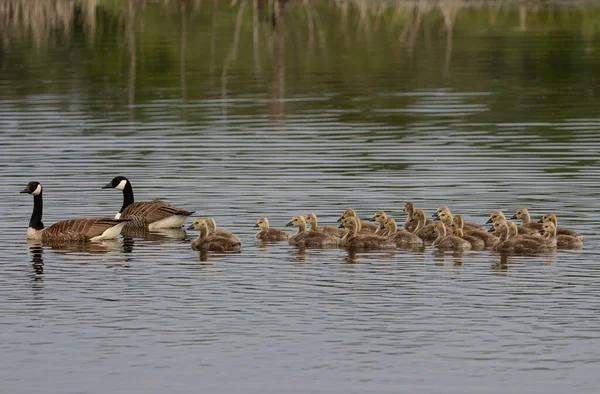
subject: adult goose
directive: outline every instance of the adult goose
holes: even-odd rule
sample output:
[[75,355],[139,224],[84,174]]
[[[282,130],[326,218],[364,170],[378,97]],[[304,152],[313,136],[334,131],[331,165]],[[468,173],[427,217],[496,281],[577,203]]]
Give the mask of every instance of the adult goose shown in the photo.
[[151,230],[171,228],[181,228],[187,217],[195,212],[182,209],[160,200],[155,200],[147,202],[134,202],[134,196],[131,183],[125,176],[116,176],[113,180],[102,188],[107,189],[114,188],[123,192],[123,204],[119,212],[115,215],[115,219],[124,218],[130,218],[134,220],[127,224],[126,228],[147,228]]
[[59,221],[46,229],[42,221],[43,205],[43,186],[38,182],[33,181],[28,183],[26,188],[19,192],[32,195],[34,200],[34,206],[27,233],[27,238],[33,240],[37,240],[47,243],[58,243],[99,241],[117,238],[126,224],[131,219],[93,218],[82,218]]

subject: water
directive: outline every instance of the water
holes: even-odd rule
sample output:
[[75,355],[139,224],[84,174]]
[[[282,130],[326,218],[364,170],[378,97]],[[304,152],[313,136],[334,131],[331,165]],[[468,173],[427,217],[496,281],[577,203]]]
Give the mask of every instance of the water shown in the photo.
[[[46,36],[24,22],[9,26],[0,58],[0,160],[2,217],[0,296],[0,378],[4,392],[212,392],[231,393],[328,392],[501,393],[508,384],[515,393],[595,392],[599,345],[598,202],[598,91],[591,82],[599,78],[600,48],[592,18],[600,9],[592,2],[576,7],[550,5],[519,9],[517,5],[446,8],[349,3],[348,7],[287,4],[283,39],[264,23],[253,24],[252,8],[246,4],[236,50],[234,43],[239,7],[188,4],[183,12],[176,3],[147,3],[144,8],[84,3],[69,15],[74,27],[65,30],[62,18],[48,18]],[[441,255],[429,247],[423,252],[394,251],[350,254],[342,250],[298,250],[283,243],[265,246],[255,243],[253,225],[258,217],[268,216],[273,227],[282,227],[294,215],[316,212],[322,224],[333,224],[342,211],[351,206],[365,217],[382,208],[403,222],[406,200],[431,212],[445,204],[471,221],[484,223],[492,211],[529,207],[535,217],[557,211],[561,225],[584,233],[584,248],[529,257],[504,257],[488,251]],[[24,235],[32,207],[31,196],[17,194],[30,179],[45,184],[44,224],[76,216],[112,216],[121,207],[121,193],[100,188],[118,173],[130,177],[138,201],[160,198],[204,216],[214,216],[220,226],[242,237],[243,253],[201,256],[188,247],[193,234],[161,234],[81,248],[29,247]],[[454,22],[450,42],[443,17]],[[406,15],[420,17],[418,28],[406,21]],[[256,25],[260,43],[253,44]]]

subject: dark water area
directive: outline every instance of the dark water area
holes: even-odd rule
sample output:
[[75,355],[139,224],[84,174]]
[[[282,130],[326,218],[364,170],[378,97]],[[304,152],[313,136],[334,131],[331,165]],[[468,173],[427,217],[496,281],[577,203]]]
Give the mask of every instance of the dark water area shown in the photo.
[[[252,1],[202,2],[73,1],[35,2],[12,0],[0,4],[0,210],[4,219],[0,241],[0,379],[3,392],[36,393],[146,393],[150,392],[291,393],[505,393],[589,393],[597,391],[596,369],[600,361],[598,235],[600,24],[600,6],[595,3],[289,1],[279,10],[257,12]],[[442,204],[480,225],[499,208],[509,215],[527,206],[536,220],[547,212],[557,212],[560,224],[584,234],[584,248],[527,256],[503,256],[487,250],[460,254],[401,250],[352,254],[342,249],[301,250],[284,243],[261,245],[254,239],[256,219],[267,215],[273,227],[282,228],[292,216],[316,212],[322,225],[333,225],[343,210],[353,207],[365,218],[382,209],[403,223],[407,200],[431,213]],[[243,243],[242,253],[201,255],[189,247],[195,232],[169,231],[86,246],[52,247],[27,243],[26,230],[32,207],[31,197],[18,192],[32,179],[44,184],[44,224],[74,217],[113,216],[121,206],[121,192],[100,189],[118,173],[130,178],[138,201],[162,199],[197,213],[193,217],[214,216],[220,228],[238,233]]]

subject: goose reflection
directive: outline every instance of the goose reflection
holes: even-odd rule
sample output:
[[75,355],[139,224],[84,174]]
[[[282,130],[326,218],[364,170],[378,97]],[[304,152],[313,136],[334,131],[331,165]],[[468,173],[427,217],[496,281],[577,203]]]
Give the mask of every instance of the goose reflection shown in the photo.
[[460,250],[451,251],[447,251],[436,249],[433,252],[433,260],[435,265],[445,265],[448,258],[452,258],[453,265],[459,266],[463,266],[463,260],[464,252]]
[[188,241],[186,232],[182,229],[161,229],[150,231],[147,229],[141,229],[137,228],[121,232],[124,237],[122,251],[124,253],[130,253],[134,250],[136,242],[139,241],[157,243],[176,241],[186,242]]
[[44,272],[44,268],[43,253],[44,252],[42,244],[38,241],[32,240],[28,240],[28,247],[31,254],[31,259],[32,265],[34,272],[34,281],[43,280],[42,276]]

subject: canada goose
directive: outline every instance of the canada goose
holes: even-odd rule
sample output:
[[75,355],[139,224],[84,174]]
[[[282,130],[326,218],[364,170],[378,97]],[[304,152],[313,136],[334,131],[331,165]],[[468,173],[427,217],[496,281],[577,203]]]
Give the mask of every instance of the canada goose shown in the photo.
[[548,221],[543,224],[542,230],[539,231],[543,233],[544,238],[550,241],[554,241],[557,248],[564,249],[579,248],[583,246],[583,241],[579,238],[575,236],[565,235],[566,234],[557,235],[557,230],[555,225],[552,221]]
[[531,239],[539,243],[547,243],[541,235],[541,233],[519,233],[519,227],[516,223],[512,222],[505,222],[508,227],[509,234],[509,238]]
[[39,240],[45,243],[55,242],[82,242],[108,240],[117,238],[126,224],[131,219],[93,218],[89,218],[69,219],[58,222],[47,228],[45,228],[42,221],[43,205],[43,190],[42,185],[38,182],[33,181],[28,183],[26,188],[19,192],[33,195],[34,202],[34,206],[27,232],[27,239]]
[[[509,230],[509,226],[506,221],[499,220],[494,223],[494,227],[499,231],[500,237],[497,243],[492,248],[494,251],[519,254],[533,254],[549,250],[552,248],[546,243],[541,243],[535,240],[524,237],[511,237]],[[489,231],[493,231],[491,228]]]
[[[403,211],[407,213],[407,219],[404,223],[403,226],[406,230],[413,233],[417,226],[417,222],[413,220],[413,216],[416,209],[414,203],[410,202],[407,202],[404,207]],[[432,223],[434,222],[430,219],[426,217],[426,220],[425,225],[427,225]]]
[[206,220],[202,219],[197,219],[189,226],[188,230],[199,230],[200,234],[191,244],[192,249],[203,251],[217,251],[221,252],[232,251],[241,251],[241,242],[232,240],[232,239],[215,235],[209,234],[209,228]]
[[306,214],[306,221],[310,226],[309,231],[321,232],[341,239],[344,234],[343,230],[336,227],[327,226],[323,227],[318,227],[318,220],[316,214],[312,213]]
[[371,221],[377,222],[380,224],[379,225],[375,232],[376,235],[381,235],[383,236],[386,235],[381,233],[384,231],[384,222],[387,218],[387,214],[383,211],[376,211],[374,215],[370,220]]
[[268,218],[264,217],[258,219],[254,227],[262,229],[255,235],[257,239],[265,241],[285,241],[289,239],[289,234],[282,230],[271,228],[269,226]]
[[134,202],[134,196],[132,187],[130,181],[126,178],[122,176],[118,176],[106,185],[101,188],[105,189],[114,188],[123,192],[123,204],[119,212],[115,215],[115,219],[124,218],[131,218],[134,220],[126,226],[129,227],[148,227],[150,230],[168,228],[181,228],[188,216],[194,213],[174,206],[163,201],[157,200],[146,202]]
[[[453,215],[450,209],[446,206],[438,207],[438,210],[432,216],[438,219],[444,221],[445,226],[448,228],[450,227],[452,223]],[[468,222],[463,222],[463,228],[465,231],[470,230],[477,230],[484,231],[487,230],[483,227],[474,223]]]
[[[464,220],[461,215],[457,215],[453,217],[452,224],[456,230],[460,229],[466,239],[473,244],[469,238],[474,237],[481,239],[483,242],[485,247],[491,247],[498,241],[498,237],[491,234],[486,231],[475,229],[470,229],[464,228]],[[474,244],[478,244],[476,240]],[[457,236],[457,234],[453,234]]]
[[522,223],[519,227],[527,230],[531,232],[537,232],[542,229],[542,223],[534,223],[530,221],[530,214],[527,208],[519,208],[511,218],[512,219],[521,219]]
[[483,239],[477,237],[464,234],[463,229],[458,227],[454,223],[451,228],[452,228],[452,235],[463,239],[471,244],[471,249],[476,250],[480,250],[485,248],[485,243]]
[[441,221],[434,225],[437,236],[432,245],[442,250],[467,250],[471,249],[471,244],[465,240],[456,236],[452,235],[447,235],[445,223]]
[[573,230],[568,229],[564,228],[558,227],[558,222],[557,215],[553,213],[549,213],[551,214],[546,214],[540,219],[538,223],[544,223],[548,221],[551,221],[555,226],[557,235],[567,235],[579,238],[583,241],[583,236],[579,233]]
[[298,215],[299,216],[294,216],[290,222],[285,225],[289,227],[298,227],[298,231],[289,239],[289,244],[295,246],[307,248],[332,247],[336,247],[339,243],[340,239],[334,236],[325,233],[313,231],[306,231],[306,220],[304,216]]
[[342,218],[343,219],[347,217],[354,217],[358,219],[360,225],[359,232],[364,233],[375,233],[375,232],[378,228],[378,226],[368,222],[363,221],[359,219],[358,218],[354,209],[350,208],[343,212],[337,222],[342,222]]
[[383,223],[385,231],[385,236],[389,239],[395,242],[397,246],[423,246],[424,244],[423,240],[418,236],[405,230],[400,230],[397,228],[397,224],[394,218],[388,217]]
[[413,232],[415,234],[425,241],[434,241],[437,237],[435,230],[435,223],[426,224],[427,219],[424,211],[420,209],[416,209],[413,214],[413,218],[412,220],[416,222],[417,226]]
[[342,219],[342,223],[340,224],[340,228],[346,228],[346,233],[340,243],[340,245],[351,250],[391,249],[395,249],[397,244],[393,241],[375,234],[359,234],[359,221],[356,217],[350,216]]

